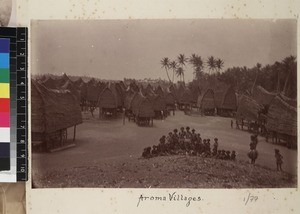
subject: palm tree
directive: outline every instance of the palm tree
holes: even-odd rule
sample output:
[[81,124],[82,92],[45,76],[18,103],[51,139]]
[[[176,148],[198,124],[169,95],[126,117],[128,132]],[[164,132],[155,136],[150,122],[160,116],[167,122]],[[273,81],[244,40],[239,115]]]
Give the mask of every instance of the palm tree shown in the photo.
[[184,83],[184,69],[181,67],[177,67],[176,72],[177,76],[179,76],[180,78],[180,82],[181,80],[181,76],[182,78],[183,76],[183,81]]
[[213,56],[209,56],[211,57],[208,57],[207,64],[208,65],[210,74],[211,74],[211,71],[214,71],[216,67],[216,61],[214,57]]
[[168,72],[170,61],[168,57],[164,57],[160,62],[162,66],[162,68],[165,68],[166,73],[169,80],[169,82],[171,82]]
[[224,61],[220,59],[218,59],[215,61],[215,65],[217,69],[217,72],[220,72],[224,65]]
[[286,70],[287,70],[288,74],[287,74],[283,90],[284,95],[285,94],[287,94],[287,90],[288,84],[290,80],[291,73],[296,71],[297,67],[296,62],[296,57],[291,55],[292,56],[286,57],[283,61],[283,65]]
[[[178,58],[177,56],[177,61],[178,63],[181,67],[181,72],[183,72],[182,77],[183,75],[183,81],[184,83],[184,71],[183,66],[186,66],[187,61],[188,63],[188,58],[186,58],[184,54],[179,54]],[[178,71],[178,68],[177,69]]]
[[173,61],[169,63],[169,67],[172,69],[173,73],[172,81],[174,84],[174,75],[178,65],[177,65],[176,61]]
[[252,94],[257,81],[258,75],[262,66],[260,63],[257,63],[255,67],[255,68],[257,71],[255,79],[252,86],[251,92]]
[[201,57],[202,56],[195,55],[197,54],[192,54],[189,60],[189,62],[193,67],[195,71],[194,70],[194,74],[195,76],[193,77],[198,79],[201,78],[202,74],[203,66],[203,61]]

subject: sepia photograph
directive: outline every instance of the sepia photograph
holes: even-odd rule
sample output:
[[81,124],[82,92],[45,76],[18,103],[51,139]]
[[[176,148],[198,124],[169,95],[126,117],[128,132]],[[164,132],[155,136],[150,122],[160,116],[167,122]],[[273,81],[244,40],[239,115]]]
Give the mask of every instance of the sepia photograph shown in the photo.
[[5,27],[9,26],[10,20],[12,15],[15,16],[15,11],[13,11],[13,5],[15,4],[15,0],[0,0],[0,27]]
[[200,189],[277,188],[297,188],[297,21],[290,19],[147,19],[133,20],[31,20],[31,165],[32,188],[191,188]]

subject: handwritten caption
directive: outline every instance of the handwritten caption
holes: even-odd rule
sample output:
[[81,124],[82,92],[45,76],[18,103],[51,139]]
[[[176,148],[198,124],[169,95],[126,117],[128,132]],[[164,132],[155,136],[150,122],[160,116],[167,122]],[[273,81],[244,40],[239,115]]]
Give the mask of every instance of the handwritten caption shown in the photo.
[[254,203],[257,201],[258,201],[259,197],[256,195],[254,195],[250,193],[248,193],[248,195],[243,198],[244,205],[246,206],[247,204]]

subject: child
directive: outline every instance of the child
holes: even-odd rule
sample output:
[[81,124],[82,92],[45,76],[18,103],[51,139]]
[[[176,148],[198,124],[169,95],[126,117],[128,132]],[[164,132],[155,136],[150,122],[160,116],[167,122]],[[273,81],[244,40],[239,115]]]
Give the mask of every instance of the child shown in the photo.
[[282,171],[282,167],[281,166],[283,162],[283,156],[281,155],[279,150],[277,149],[275,149],[275,154],[277,169],[277,171]]
[[236,152],[233,150],[231,154],[231,160],[235,161],[236,159]]

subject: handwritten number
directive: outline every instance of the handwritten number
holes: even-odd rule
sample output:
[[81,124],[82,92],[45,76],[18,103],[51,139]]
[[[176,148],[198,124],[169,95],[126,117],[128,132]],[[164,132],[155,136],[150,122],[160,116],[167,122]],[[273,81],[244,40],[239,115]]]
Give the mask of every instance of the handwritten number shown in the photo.
[[251,193],[248,193],[248,196],[243,198],[245,199],[243,200],[245,205],[246,205],[250,202],[256,202],[258,200],[258,196],[251,195]]

